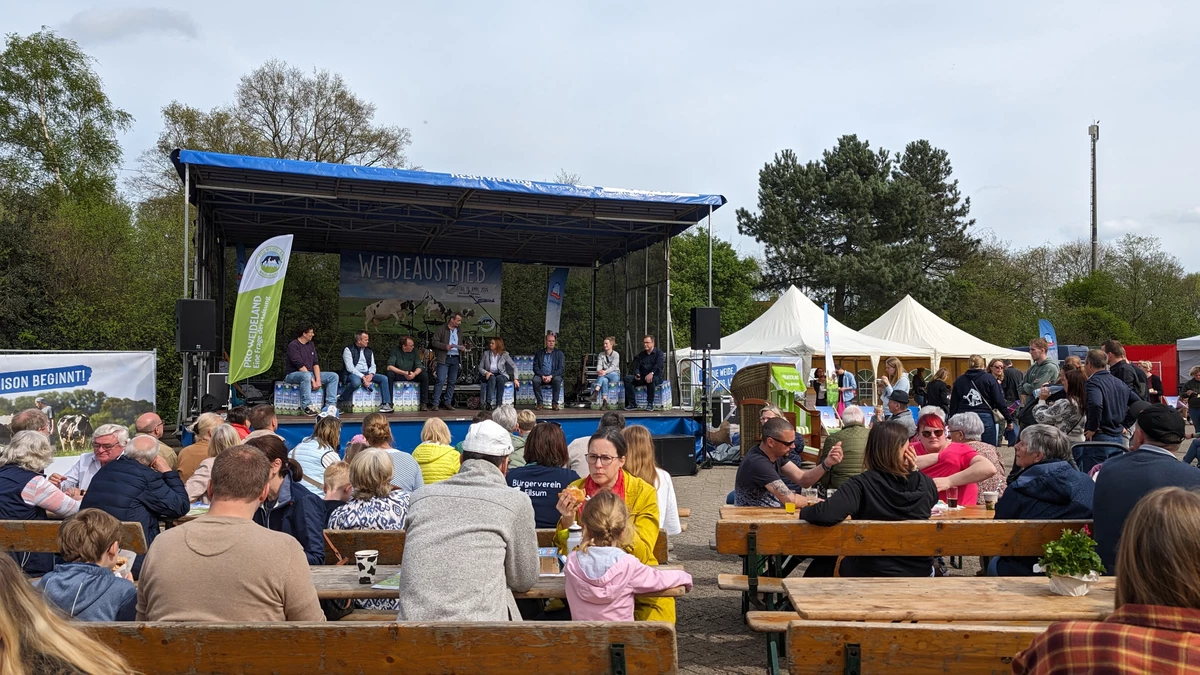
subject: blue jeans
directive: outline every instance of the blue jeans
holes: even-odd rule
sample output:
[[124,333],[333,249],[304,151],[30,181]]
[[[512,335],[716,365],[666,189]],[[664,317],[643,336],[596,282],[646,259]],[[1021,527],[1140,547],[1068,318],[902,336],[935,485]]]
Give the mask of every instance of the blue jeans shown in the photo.
[[505,385],[510,381],[506,373],[493,373],[490,377],[485,380],[483,384],[483,399],[482,403],[487,406],[498,406],[502,404]]
[[[299,385],[301,396],[301,407],[308,408],[312,403],[312,383],[313,373],[304,371],[296,371],[285,376],[284,381],[290,384]],[[330,372],[322,372],[320,379],[324,392],[324,400],[327,405],[334,403],[337,399],[338,378],[337,374]]]
[[447,355],[445,362],[437,364],[437,383],[435,384],[432,405],[436,407],[441,401],[441,394],[444,386],[446,391],[446,398],[445,405],[449,406],[453,405],[454,387],[459,374],[461,361],[459,355]]
[[994,446],[998,446],[998,439],[997,426],[994,417],[990,411],[986,413],[976,413],[983,424],[983,433],[981,437],[982,442]]
[[[376,385],[380,387],[381,392],[382,404],[390,406],[392,402],[391,397],[391,389],[389,380],[386,375],[376,373],[372,379],[372,385]],[[348,382],[343,392],[344,397],[349,398],[355,390],[363,387],[363,377],[357,373],[347,373]]]
[[609,387],[614,386],[620,382],[621,378],[619,373],[614,371],[609,371],[604,376],[598,377],[596,384],[596,389],[598,387],[601,399],[605,399]]
[[1197,438],[1193,439],[1187,451],[1183,460],[1185,464],[1191,465],[1194,460],[1200,459],[1200,435]]
[[1011,429],[1006,429],[1003,435],[1010,447],[1015,447],[1015,446],[1019,439],[1020,426],[1014,421]]

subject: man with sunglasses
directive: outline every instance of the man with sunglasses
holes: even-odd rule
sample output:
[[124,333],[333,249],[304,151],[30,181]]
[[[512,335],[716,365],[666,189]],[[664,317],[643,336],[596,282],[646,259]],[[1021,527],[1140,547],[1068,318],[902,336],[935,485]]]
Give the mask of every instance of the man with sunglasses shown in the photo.
[[789,502],[804,506],[808,505],[808,500],[786,486],[784,477],[803,489],[812,486],[838,463],[842,461],[843,453],[840,443],[834,445],[828,455],[815,468],[804,471],[788,460],[788,454],[796,445],[795,427],[785,418],[773,418],[766,421],[762,428],[762,441],[749,450],[741,462],[735,480],[734,505],[741,506],[779,507]]
[[55,473],[49,477],[50,482],[69,494],[78,498],[79,491],[86,491],[95,475],[99,472],[100,468],[121,456],[129,439],[129,432],[123,425],[107,424],[99,427],[93,432],[92,441],[93,452],[81,455],[75,464],[63,475]]

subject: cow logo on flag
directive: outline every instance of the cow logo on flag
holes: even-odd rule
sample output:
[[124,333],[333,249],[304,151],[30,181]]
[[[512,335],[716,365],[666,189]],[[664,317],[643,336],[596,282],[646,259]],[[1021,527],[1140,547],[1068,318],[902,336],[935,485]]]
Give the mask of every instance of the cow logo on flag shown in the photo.
[[280,248],[276,246],[264,246],[259,253],[259,273],[263,278],[272,279],[278,276],[280,271],[284,269],[283,259],[284,255],[284,251]]

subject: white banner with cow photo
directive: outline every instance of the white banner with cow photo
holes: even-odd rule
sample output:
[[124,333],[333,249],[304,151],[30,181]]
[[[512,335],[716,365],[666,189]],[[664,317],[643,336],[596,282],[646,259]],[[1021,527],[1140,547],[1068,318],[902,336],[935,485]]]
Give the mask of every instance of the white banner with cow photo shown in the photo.
[[85,449],[93,429],[103,424],[114,423],[129,426],[143,413],[155,410],[156,377],[156,352],[16,351],[0,351],[0,424],[7,426],[13,414],[36,406],[51,416],[56,444],[63,449]]

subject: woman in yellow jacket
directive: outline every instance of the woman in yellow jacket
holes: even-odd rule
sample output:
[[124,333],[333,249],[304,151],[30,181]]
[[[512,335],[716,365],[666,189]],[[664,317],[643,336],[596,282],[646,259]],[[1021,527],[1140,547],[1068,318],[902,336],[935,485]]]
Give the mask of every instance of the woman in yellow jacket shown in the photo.
[[424,424],[421,434],[422,443],[415,448],[412,455],[420,466],[425,485],[448,479],[459,472],[461,460],[460,455],[450,443],[451,435],[446,423],[437,417],[430,417]]
[[[580,488],[588,498],[602,490],[609,490],[624,500],[635,533],[631,544],[624,549],[646,565],[658,565],[653,549],[660,530],[656,488],[624,470],[627,451],[625,439],[619,431],[603,430],[590,438],[587,457],[588,476],[575,482],[561,492],[557,506],[560,514],[556,535],[556,542],[561,552],[565,553],[569,527],[575,523],[584,503],[568,488]],[[634,620],[676,622],[674,598],[639,598],[635,600]]]

